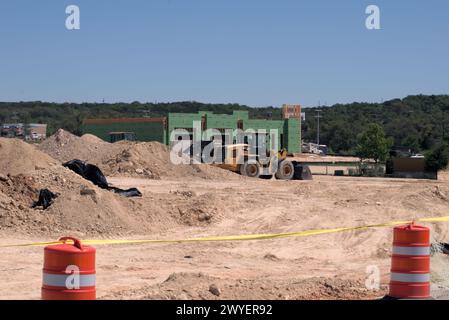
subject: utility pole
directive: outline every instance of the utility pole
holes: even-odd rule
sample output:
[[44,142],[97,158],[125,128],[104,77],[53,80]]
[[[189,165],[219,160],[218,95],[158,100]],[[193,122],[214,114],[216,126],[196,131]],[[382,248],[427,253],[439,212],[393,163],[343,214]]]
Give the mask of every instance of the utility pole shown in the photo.
[[317,120],[317,144],[319,147],[320,143],[320,118],[322,118],[321,114],[319,114],[323,111],[319,109],[317,111],[316,109],[317,115],[315,117]]

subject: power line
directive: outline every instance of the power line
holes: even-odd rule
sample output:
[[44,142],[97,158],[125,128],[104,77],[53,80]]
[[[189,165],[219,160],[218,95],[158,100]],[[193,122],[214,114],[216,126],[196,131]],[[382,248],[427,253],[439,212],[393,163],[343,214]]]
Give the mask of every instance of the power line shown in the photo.
[[316,110],[317,114],[315,117],[317,120],[317,144],[319,147],[320,143],[320,120],[322,117],[320,113],[323,111],[321,109],[317,109],[319,110]]

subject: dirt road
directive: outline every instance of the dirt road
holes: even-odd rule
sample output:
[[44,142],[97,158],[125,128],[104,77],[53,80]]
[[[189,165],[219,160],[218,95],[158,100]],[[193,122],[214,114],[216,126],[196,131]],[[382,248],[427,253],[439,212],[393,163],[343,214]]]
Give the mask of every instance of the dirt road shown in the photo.
[[[97,246],[97,285],[99,298],[110,299],[215,299],[372,299],[386,294],[389,271],[392,235],[390,227],[317,236],[259,241],[148,245]],[[322,176],[312,181],[271,181],[247,179],[243,181],[216,181],[199,179],[162,181],[130,178],[109,178],[110,182],[121,187],[137,187],[143,191],[144,197],[135,201],[151,201],[149,195],[163,197],[176,193],[192,198],[210,198],[213,213],[206,217],[208,224],[170,225],[164,230],[151,234],[131,236],[126,238],[162,239],[183,238],[212,235],[225,235],[288,232],[315,229],[356,226],[398,220],[449,215],[449,182],[333,177]],[[0,299],[38,299],[40,294],[43,248],[4,248],[0,257]],[[443,253],[432,257],[432,275],[434,284],[441,290],[448,288],[449,259]],[[379,291],[366,289],[365,282],[368,277],[367,269],[379,268],[381,284]],[[446,222],[431,225],[436,240],[449,242],[449,226]],[[50,240],[1,233],[0,244],[20,242]],[[208,289],[214,283],[220,290],[220,296],[212,294]]]

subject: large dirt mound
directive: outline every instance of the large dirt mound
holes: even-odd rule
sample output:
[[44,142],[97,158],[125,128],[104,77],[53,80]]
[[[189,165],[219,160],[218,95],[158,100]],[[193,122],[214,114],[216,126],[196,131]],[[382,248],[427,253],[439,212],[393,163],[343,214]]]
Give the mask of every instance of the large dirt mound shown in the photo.
[[17,139],[0,138],[0,173],[5,175],[8,174],[15,175],[32,171],[42,168],[47,168],[53,165],[57,162],[45,153],[37,151],[34,146]]
[[143,175],[149,178],[160,179],[168,178],[181,179],[192,178],[215,179],[237,179],[241,178],[240,176],[228,171],[208,165],[201,164],[193,165],[177,165],[172,163],[170,159],[170,152],[168,147],[158,142],[147,142],[137,143],[121,142],[120,145],[123,146],[123,150],[113,158],[104,160],[102,167],[108,175],[134,175],[138,174]]
[[170,160],[170,152],[168,147],[158,142],[133,142],[123,141],[112,144],[104,141],[92,135],[88,134],[79,137],[60,129],[40,145],[39,149],[62,162],[64,162],[74,159],[84,160],[96,165],[107,175],[114,176],[139,176],[152,179],[162,179],[167,178],[184,179],[192,178],[215,179],[241,179],[241,177],[231,172],[207,165],[175,165]]
[[[0,192],[6,197],[0,200],[0,229],[16,233],[27,233],[31,234],[48,233],[55,235],[62,235],[68,232],[72,234],[88,234],[119,233],[123,229],[130,229],[130,220],[120,198],[109,192],[102,190],[63,167],[59,166],[54,168],[34,172],[28,175],[9,176],[0,178]],[[32,204],[38,199],[39,189],[47,188],[58,195],[53,204],[46,210],[39,208],[31,208]]]
[[[127,198],[99,188],[71,171],[59,165],[45,170],[38,170],[26,175],[10,176],[0,175],[0,231],[13,234],[27,234],[32,235],[45,234],[55,238],[59,236],[70,234],[82,237],[87,236],[124,236],[134,234],[158,234],[179,226],[206,226],[220,219],[221,213],[224,209],[220,209],[210,201],[211,196],[187,194],[180,192],[174,192],[167,195],[154,194],[144,191],[143,198]],[[33,202],[38,199],[39,190],[47,188],[58,195],[51,206],[45,210],[41,208],[31,208]]]
[[83,134],[85,135],[81,136],[81,140],[82,140],[87,143],[94,144],[108,144],[108,142],[106,142],[100,138],[94,135],[90,134]]
[[[56,134],[38,148],[55,156],[56,160],[23,141],[12,139],[0,139],[0,146],[0,231],[23,234],[48,234],[53,237],[68,234],[83,236],[88,235],[116,235],[159,233],[180,225],[197,226],[204,226],[219,220],[225,210],[217,207],[210,201],[213,195],[196,195],[176,192],[161,196],[146,190],[142,198],[127,198],[99,188],[61,165],[60,161],[64,161],[76,158],[86,160],[99,165],[106,174],[132,175],[147,176],[153,178],[168,177],[178,179],[193,177],[210,178],[214,176],[221,177],[232,174],[223,170],[206,166],[175,166],[168,161],[169,153],[167,147],[159,143],[136,143],[122,142],[114,144],[104,142],[93,136],[87,135],[80,138],[60,129]],[[48,209],[31,208],[33,202],[37,201],[40,189],[47,189],[59,195]]]
[[84,135],[83,137],[79,137],[61,129],[59,129],[55,134],[51,136],[39,145],[38,149],[46,153],[55,159],[59,160],[61,162],[66,162],[75,159],[83,160],[98,165],[102,163],[104,159],[111,157],[121,149],[119,146],[108,143],[92,135]]

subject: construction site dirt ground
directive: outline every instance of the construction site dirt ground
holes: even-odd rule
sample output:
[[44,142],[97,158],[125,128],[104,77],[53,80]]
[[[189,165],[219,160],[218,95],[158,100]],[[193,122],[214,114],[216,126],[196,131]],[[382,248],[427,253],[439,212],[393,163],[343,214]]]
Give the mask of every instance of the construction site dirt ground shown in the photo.
[[[99,299],[377,299],[387,294],[393,229],[388,227],[294,238],[287,238],[257,241],[185,243],[180,244],[97,245],[97,294]],[[112,235],[99,235],[94,238],[159,239],[181,239],[206,236],[293,232],[304,230],[359,226],[401,220],[449,215],[449,181],[438,181],[316,176],[313,181],[286,181],[242,179],[217,181],[197,178],[159,180],[118,176],[107,179],[117,187],[139,187],[144,197],[135,200],[137,209],[149,202],[160,202],[175,195],[191,199],[210,199],[210,214],[206,223],[181,225],[169,223],[158,231],[142,234],[135,233],[120,237]],[[0,299],[39,299],[42,277],[43,247],[14,247],[0,249]],[[446,297],[449,286],[449,257],[439,252],[431,258],[433,293],[435,297]],[[41,235],[33,233],[19,234],[2,229],[0,233],[0,245],[51,240],[66,233]],[[439,242],[449,242],[449,222],[426,224],[432,228],[432,237]],[[376,270],[380,271],[380,289],[373,290],[366,286],[376,275]],[[220,291],[209,290],[211,285],[215,285]],[[82,239],[93,237],[79,233]]]

